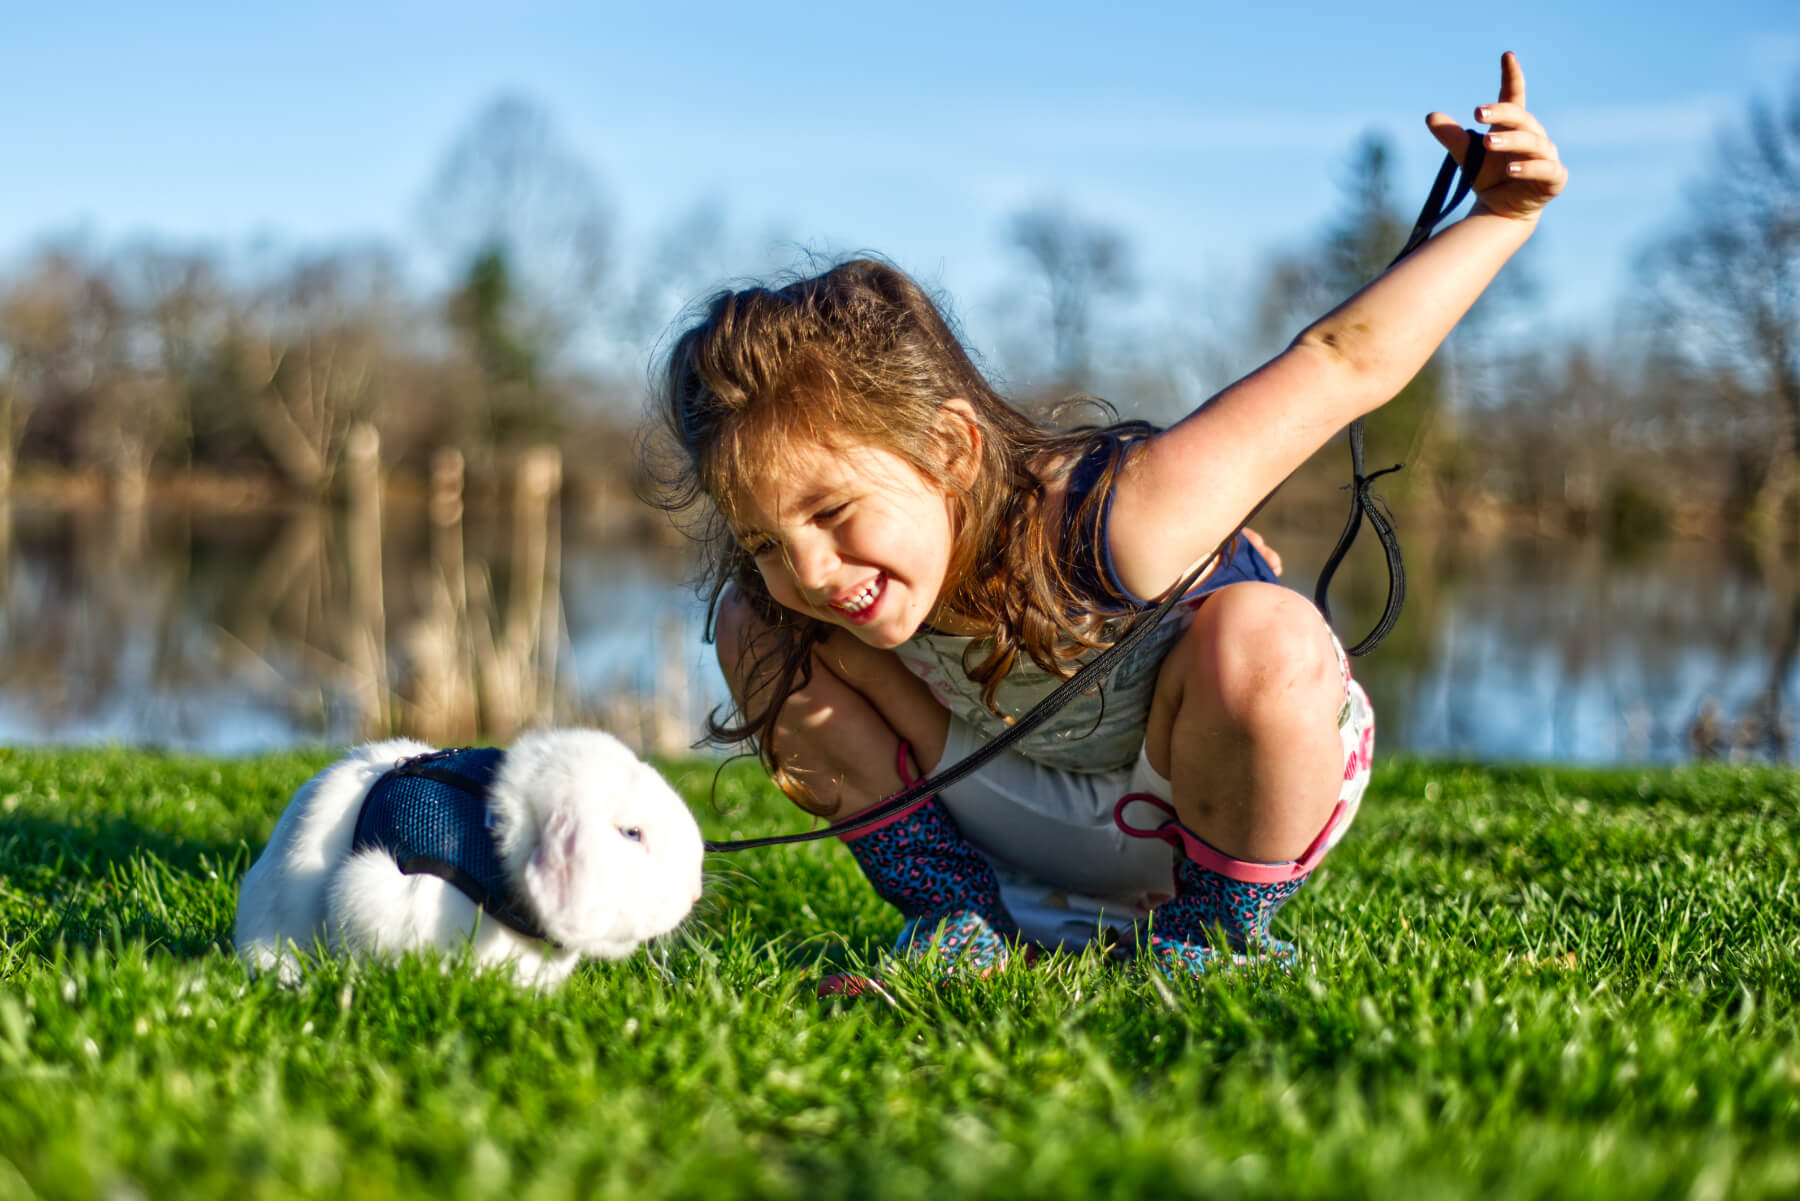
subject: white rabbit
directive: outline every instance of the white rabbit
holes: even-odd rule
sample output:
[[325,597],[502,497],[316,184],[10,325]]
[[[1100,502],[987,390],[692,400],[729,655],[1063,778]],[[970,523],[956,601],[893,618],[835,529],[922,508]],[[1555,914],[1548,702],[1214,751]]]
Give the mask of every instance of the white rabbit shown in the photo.
[[[301,952],[321,939],[328,948],[351,956],[394,955],[425,948],[468,949],[477,968],[510,963],[519,980],[547,990],[561,984],[585,955],[615,960],[678,926],[701,894],[702,840],[691,813],[661,775],[611,735],[588,729],[527,734],[506,752],[439,752],[412,740],[393,740],[360,747],[301,787],[279,820],[267,846],[242,880],[236,929],[236,948],[252,971],[274,970],[287,983],[299,979]],[[471,874],[430,855],[380,823],[413,790],[431,795],[424,805],[433,837],[449,827],[461,850],[485,866]],[[357,839],[372,790],[377,797]],[[487,883],[486,910],[463,887],[481,897]]]

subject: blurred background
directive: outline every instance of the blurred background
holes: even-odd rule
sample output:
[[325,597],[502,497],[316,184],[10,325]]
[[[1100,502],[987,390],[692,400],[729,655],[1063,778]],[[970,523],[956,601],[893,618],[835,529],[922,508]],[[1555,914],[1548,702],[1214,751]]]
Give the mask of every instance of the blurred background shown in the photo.
[[[721,695],[682,538],[641,501],[633,445],[656,352],[686,307],[721,286],[876,250],[941,292],[985,368],[1022,404],[1090,390],[1130,415],[1169,422],[1253,367],[1382,267],[1401,243],[1441,158],[1421,119],[1432,108],[1464,118],[1496,91],[1500,51],[1515,49],[1573,180],[1528,246],[1411,388],[1369,421],[1371,465],[1407,464],[1380,483],[1408,549],[1409,603],[1397,631],[1359,667],[1382,713],[1384,746],[1436,755],[1601,762],[1793,756],[1800,633],[1800,18],[1791,2],[1606,2],[1576,6],[1345,6],[610,4],[224,6],[70,3],[9,13],[0,35],[0,742],[134,742],[230,753],[402,731],[443,743],[545,720],[603,722],[643,749],[681,750]],[[1339,441],[1293,478],[1257,523],[1306,592],[1342,524],[1349,457]],[[1378,548],[1366,533],[1333,592],[1346,642],[1374,622],[1386,583]]]

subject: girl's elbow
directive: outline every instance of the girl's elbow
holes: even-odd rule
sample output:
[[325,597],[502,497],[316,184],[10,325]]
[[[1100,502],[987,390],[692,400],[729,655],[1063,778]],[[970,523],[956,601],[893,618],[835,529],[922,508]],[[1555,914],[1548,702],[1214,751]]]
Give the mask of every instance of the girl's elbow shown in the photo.
[[1351,353],[1355,345],[1354,331],[1340,327],[1337,323],[1321,321],[1304,329],[1294,340],[1289,349],[1304,353],[1314,353],[1333,361],[1347,364],[1353,361]]
[[1392,364],[1370,354],[1362,340],[1354,336],[1355,331],[1321,323],[1302,332],[1291,345],[1289,353],[1305,361],[1309,371],[1317,376],[1321,395],[1332,396],[1344,411],[1346,422],[1379,407],[1397,393],[1406,381],[1396,381]]
[[1333,315],[1308,327],[1295,338],[1291,348],[1297,352],[1314,357],[1323,365],[1323,369],[1347,377],[1371,377],[1391,369],[1391,355],[1385,351],[1383,342],[1366,322],[1340,319]]

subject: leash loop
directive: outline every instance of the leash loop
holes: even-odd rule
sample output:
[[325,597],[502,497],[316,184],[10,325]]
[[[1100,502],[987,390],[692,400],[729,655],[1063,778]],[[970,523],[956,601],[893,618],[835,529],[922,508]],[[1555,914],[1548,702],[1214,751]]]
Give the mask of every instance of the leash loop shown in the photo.
[[[1396,626],[1405,597],[1405,573],[1402,553],[1392,518],[1368,489],[1375,478],[1403,469],[1403,464],[1364,474],[1364,420],[1359,417],[1347,427],[1352,461],[1351,502],[1346,525],[1317,580],[1313,601],[1330,624],[1331,620],[1328,593],[1331,580],[1353,544],[1365,517],[1381,542],[1388,573],[1388,590],[1382,613],[1372,631],[1346,650],[1349,655],[1359,657],[1372,651]],[[1486,156],[1481,133],[1465,129],[1469,139],[1462,165],[1447,153],[1425,203],[1401,250],[1389,264],[1390,268],[1415,251],[1451,211],[1469,194]]]

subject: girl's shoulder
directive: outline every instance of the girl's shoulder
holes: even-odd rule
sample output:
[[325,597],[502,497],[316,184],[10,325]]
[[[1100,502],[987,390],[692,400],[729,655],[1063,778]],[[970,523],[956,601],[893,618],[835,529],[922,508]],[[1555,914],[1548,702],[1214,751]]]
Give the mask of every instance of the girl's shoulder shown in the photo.
[[1156,427],[1145,421],[1129,421],[1072,430],[1044,453],[1032,469],[1044,488],[1043,517],[1050,529],[1066,534],[1067,526],[1092,495],[1107,490],[1135,446],[1156,432]]
[[1077,595],[1104,608],[1113,608],[1128,597],[1121,592],[1111,567],[1106,534],[1113,486],[1129,460],[1132,450],[1156,432],[1156,428],[1144,421],[1129,421],[1079,432],[1087,436],[1062,452],[1050,466],[1052,472],[1040,475],[1045,487],[1044,520],[1059,559]]

